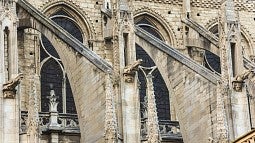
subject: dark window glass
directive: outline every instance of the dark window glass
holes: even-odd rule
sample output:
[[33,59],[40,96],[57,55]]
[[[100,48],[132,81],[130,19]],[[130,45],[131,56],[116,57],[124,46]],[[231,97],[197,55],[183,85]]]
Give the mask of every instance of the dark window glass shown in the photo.
[[50,16],[58,15],[61,15],[70,17],[70,15],[68,15],[64,10],[60,10],[58,11],[55,13],[53,13],[55,14]]
[[[154,92],[156,100],[157,112],[157,113],[159,120],[170,120],[170,109],[169,92],[163,79],[163,78],[158,70],[157,70],[153,72],[154,79],[153,77],[153,80]],[[153,25],[152,23],[145,18],[143,18],[136,23],[137,25],[156,37],[162,40],[161,34],[159,32]],[[146,67],[150,67],[155,66],[154,62],[146,52],[140,46],[136,44],[136,55],[137,59],[143,59],[142,66]],[[141,111],[142,109],[142,103],[144,102],[144,98],[146,94],[146,80],[143,73],[139,69],[138,73],[138,77],[140,82],[140,90],[139,90],[141,105]]]
[[206,66],[207,68],[215,71],[219,73],[221,73],[220,61],[220,57],[214,54],[209,51],[205,51],[205,62],[206,60],[205,64],[205,68]]
[[57,101],[59,101],[58,107],[58,111],[61,112],[63,112],[62,105],[62,85],[63,73],[61,68],[59,64],[53,59],[49,59],[43,66],[41,70],[41,109],[42,112],[48,112],[49,110],[49,104],[48,106],[49,101],[48,96],[50,96],[51,85],[55,93],[58,98]]
[[70,18],[64,17],[55,17],[51,19],[55,22],[68,32],[77,39],[81,42],[83,42],[82,34],[80,30],[76,25]]
[[68,77],[66,80],[66,107],[67,105],[66,110],[66,112],[69,113],[76,113],[75,103],[74,100],[71,87],[69,81]]
[[[157,111],[159,120],[170,120],[170,113],[169,96],[169,92],[163,79],[159,71],[157,70],[153,72],[154,79],[153,77],[153,82],[156,100]],[[146,67],[150,67],[155,66],[155,64],[148,54],[138,45],[136,45],[136,55],[137,59],[143,59],[142,66]],[[138,73],[138,77],[140,82],[140,88],[139,92],[140,96],[140,101],[143,102],[144,102],[144,98],[146,94],[146,80],[143,73],[139,69]]]
[[49,56],[42,47],[41,45],[40,52],[40,62],[41,62],[46,58]]
[[[41,111],[44,112],[48,112],[49,110],[49,104],[48,106],[49,101],[48,96],[50,96],[51,85],[53,85],[53,89],[58,97],[57,101],[59,102],[58,106],[58,110],[60,113],[64,113],[63,112],[76,114],[76,110],[72,92],[68,77],[66,75],[66,81],[64,82],[63,72],[64,72],[61,67],[62,63],[58,54],[54,47],[48,39],[44,36],[42,36],[42,44],[43,44],[40,49],[40,61],[42,61],[49,56],[57,58],[58,60],[52,58],[45,63],[43,65],[41,71]],[[65,17],[69,15],[65,11],[61,10],[53,14],[56,16],[51,19],[80,41],[83,42],[82,34],[80,30],[73,20],[71,18]],[[66,111],[63,111],[63,96],[67,97],[66,98]]]
[[[217,73],[221,73],[220,58],[220,57],[214,54],[209,51],[205,51],[205,67],[206,67],[211,70],[214,71],[219,72]],[[210,30],[215,36],[219,37],[218,26],[219,25],[214,25],[216,26],[213,26]]]
[[138,26],[151,34],[161,40],[163,40],[159,32],[155,26],[152,25],[154,24],[152,24],[145,18],[142,19],[136,23]]
[[[60,58],[57,52],[51,43],[46,37],[42,35],[42,42],[43,46],[48,53],[49,54],[54,57],[59,59]],[[43,58],[42,56],[41,58]]]

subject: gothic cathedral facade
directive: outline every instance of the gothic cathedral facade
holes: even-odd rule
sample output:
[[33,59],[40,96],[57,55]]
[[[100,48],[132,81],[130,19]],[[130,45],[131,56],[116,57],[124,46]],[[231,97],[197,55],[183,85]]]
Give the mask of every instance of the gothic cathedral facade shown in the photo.
[[39,0],[0,0],[0,132],[0,143],[151,143],[206,143],[255,142],[255,76],[255,26],[255,0],[249,0]]

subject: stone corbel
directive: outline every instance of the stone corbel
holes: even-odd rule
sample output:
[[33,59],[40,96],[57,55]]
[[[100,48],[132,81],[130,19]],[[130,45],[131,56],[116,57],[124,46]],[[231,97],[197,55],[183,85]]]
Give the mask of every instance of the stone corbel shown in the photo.
[[242,92],[242,88],[245,80],[248,79],[250,79],[254,77],[255,73],[254,69],[249,69],[251,70],[247,70],[241,74],[240,75],[236,75],[233,81],[232,80],[232,85],[233,89],[237,92]]
[[19,74],[15,77],[15,78],[8,81],[6,82],[8,83],[3,84],[3,92],[4,98],[7,98],[14,99],[16,94],[16,89],[15,89],[18,84],[19,84],[21,79],[23,78],[23,74],[21,73]]
[[138,59],[138,60],[134,62],[135,63],[129,65],[124,68],[123,77],[124,75],[124,81],[128,83],[132,83],[134,81],[134,77],[137,70],[138,70],[138,66],[142,63],[142,59]]

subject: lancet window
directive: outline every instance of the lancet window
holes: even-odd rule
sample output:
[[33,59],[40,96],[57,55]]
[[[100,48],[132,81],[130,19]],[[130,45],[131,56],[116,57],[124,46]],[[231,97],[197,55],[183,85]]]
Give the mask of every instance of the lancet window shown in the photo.
[[[158,115],[159,120],[170,120],[170,111],[169,92],[163,79],[159,71],[157,70],[155,71],[154,71],[152,75],[154,76],[153,80],[154,90],[156,98],[157,115]],[[136,23],[137,25],[153,35],[161,40],[163,40],[163,38],[158,30],[148,19],[144,18],[142,18]],[[139,89],[140,98],[141,106],[140,104],[141,110],[141,116],[144,116],[143,110],[145,110],[146,94],[146,81],[144,76],[142,72],[140,71],[138,72],[138,76],[140,83],[140,91]],[[138,45],[136,45],[136,55],[137,59],[141,59],[143,60],[142,65],[144,67],[151,67],[155,66],[155,64],[148,54]]]
[[[58,112],[61,113],[76,113],[76,110],[74,101],[71,87],[65,70],[61,60],[57,52],[51,43],[46,37],[42,35],[41,38],[40,59],[41,65],[41,111],[44,112],[48,112],[49,110],[49,100],[50,90],[53,89],[58,99],[56,100],[59,102],[58,107]],[[55,13],[55,14],[51,16],[51,19],[80,41],[80,42],[84,42],[83,41],[82,33],[80,29],[77,25],[74,19],[70,16],[65,12],[65,11],[61,10]]]
[[[207,67],[209,69],[218,73],[221,73],[220,61],[220,57],[216,55],[209,51],[205,51],[205,67]],[[219,36],[218,29],[218,25],[216,25],[209,30],[218,37]]]
[[[138,72],[138,77],[140,84],[139,88],[140,104],[141,130],[141,141],[148,141],[151,134],[151,128],[152,128],[151,124],[158,122],[159,131],[162,141],[170,142],[179,140],[178,141],[182,142],[182,136],[181,136],[179,123],[174,110],[170,110],[171,104],[169,97],[169,92],[165,82],[162,76],[151,57],[150,57],[142,47],[136,44],[136,58],[143,60],[141,67]],[[147,15],[139,16],[136,20],[136,25],[143,29],[157,38],[162,41],[169,42],[169,37],[167,37],[168,33],[164,30],[164,26],[160,25],[158,21]],[[153,97],[155,97],[156,107],[156,115],[155,112],[155,108],[153,106],[154,101]],[[158,119],[153,121],[153,117],[157,115]],[[151,85],[151,76],[153,76],[152,78],[153,88]],[[155,125],[154,128],[158,128]]]

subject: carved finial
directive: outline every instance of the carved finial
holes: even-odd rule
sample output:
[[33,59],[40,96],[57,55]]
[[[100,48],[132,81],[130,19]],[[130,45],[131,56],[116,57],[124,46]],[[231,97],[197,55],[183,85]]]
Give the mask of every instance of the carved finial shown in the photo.
[[[57,102],[58,97],[56,95],[54,90],[52,88],[50,91],[50,96],[46,97],[49,99],[50,111],[51,112],[57,112],[58,100]],[[52,85],[51,88],[53,87]]]
[[135,72],[138,70],[138,66],[142,63],[142,59],[138,59],[138,60],[134,62],[135,63],[129,65],[124,68],[124,72],[123,73],[125,82],[126,82],[130,83],[134,81]]
[[57,128],[61,126],[60,125],[58,122],[58,114],[57,107],[59,102],[57,101],[58,97],[57,95],[56,97],[55,91],[53,89],[53,84],[50,84],[50,88],[51,88],[50,92],[50,96],[46,97],[49,99],[50,115],[50,121],[49,128],[53,128],[53,129],[57,127]]
[[15,89],[18,84],[19,84],[21,79],[23,78],[23,74],[21,73],[16,76],[18,77],[15,77],[15,78],[8,81],[4,84],[3,83],[3,88],[4,98],[15,98],[16,90],[17,89]]

